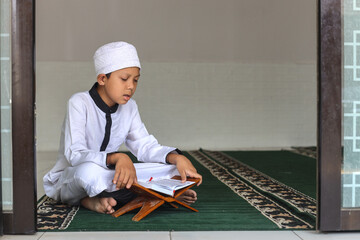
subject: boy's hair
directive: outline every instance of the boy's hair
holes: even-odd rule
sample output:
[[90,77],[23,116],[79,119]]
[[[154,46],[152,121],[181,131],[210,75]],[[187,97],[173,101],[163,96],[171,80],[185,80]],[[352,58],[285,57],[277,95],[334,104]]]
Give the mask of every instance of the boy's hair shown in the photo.
[[105,74],[108,79],[110,78],[112,72]]

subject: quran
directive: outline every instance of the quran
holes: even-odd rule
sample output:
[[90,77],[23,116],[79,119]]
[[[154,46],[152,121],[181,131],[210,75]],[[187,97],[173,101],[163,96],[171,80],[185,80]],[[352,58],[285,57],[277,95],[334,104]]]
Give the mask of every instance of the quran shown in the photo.
[[138,182],[138,184],[144,187],[164,194],[169,195],[173,197],[176,191],[191,185],[195,183],[192,181],[188,181],[182,182],[181,180],[175,179],[164,179],[152,180],[150,177],[150,180],[145,182],[141,181]]
[[[124,214],[137,208],[141,208],[139,212],[131,220],[138,222],[159,207],[165,203],[171,204],[170,205],[175,208],[178,208],[177,204],[189,209],[195,212],[199,212],[196,209],[176,199],[178,197],[200,181],[200,179],[194,178],[187,178],[188,181],[184,183],[181,183],[180,176],[175,176],[170,180],[178,180],[182,186],[177,187],[181,189],[175,190],[175,194],[171,193],[172,196],[166,196],[157,192],[157,191],[151,189],[143,186],[139,183],[134,183],[130,189],[131,191],[135,192],[138,196],[113,213],[111,216],[118,217]],[[151,179],[145,183],[152,182]],[[155,182],[159,180],[153,180]],[[190,181],[190,184],[186,183]],[[177,185],[178,183],[174,184]]]

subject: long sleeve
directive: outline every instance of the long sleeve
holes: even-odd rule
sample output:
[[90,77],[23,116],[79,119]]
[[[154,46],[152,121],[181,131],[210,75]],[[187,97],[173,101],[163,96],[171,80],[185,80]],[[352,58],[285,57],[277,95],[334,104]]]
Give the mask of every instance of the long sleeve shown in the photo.
[[153,135],[150,135],[145,127],[145,126],[141,120],[136,103],[134,102],[134,112],[133,110],[131,125],[127,136],[125,142],[125,144],[130,151],[137,157],[139,161],[146,162],[155,162],[166,163],[166,158],[167,154],[175,150],[176,149],[172,147],[164,146],[160,145]]
[[83,99],[79,99],[79,96],[75,96],[70,99],[68,103],[67,112],[64,123],[63,128],[63,138],[65,138],[60,141],[63,141],[64,147],[63,149],[65,158],[66,158],[71,166],[76,166],[82,163],[87,162],[91,162],[95,163],[100,166],[106,168],[106,152],[100,152],[100,149],[91,149],[87,141],[91,140],[92,137],[86,136],[86,124],[91,124],[91,120],[90,122],[89,119],[85,119],[88,117],[86,105],[84,103]]

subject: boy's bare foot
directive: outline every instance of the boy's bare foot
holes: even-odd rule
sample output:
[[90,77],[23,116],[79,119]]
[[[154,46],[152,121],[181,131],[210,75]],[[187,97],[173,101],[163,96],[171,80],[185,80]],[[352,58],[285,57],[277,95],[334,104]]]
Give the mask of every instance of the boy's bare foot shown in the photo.
[[81,200],[81,205],[90,210],[101,213],[112,214],[114,211],[113,207],[116,206],[117,203],[115,199],[111,197],[104,198],[94,197],[86,197]]
[[197,195],[195,191],[190,189],[187,190],[180,196],[176,198],[178,200],[184,203],[189,205],[193,203],[197,200]]

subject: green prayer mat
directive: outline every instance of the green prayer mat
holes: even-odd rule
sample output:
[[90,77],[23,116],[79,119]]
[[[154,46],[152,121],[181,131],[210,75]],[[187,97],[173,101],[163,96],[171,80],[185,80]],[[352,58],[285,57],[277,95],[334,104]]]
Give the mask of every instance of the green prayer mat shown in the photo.
[[[295,172],[293,169],[291,175],[281,170],[282,174],[275,169],[288,160],[302,168],[304,161],[315,161],[310,158],[284,151],[262,152],[219,152],[201,150],[184,153],[192,162],[198,171],[203,177],[203,185],[193,188],[198,194],[198,201],[191,206],[195,208],[200,212],[193,212],[180,206],[178,210],[168,205],[164,205],[153,212],[139,222],[134,222],[130,219],[140,210],[138,209],[115,218],[110,215],[95,213],[84,208],[67,206],[45,197],[40,200],[38,206],[38,231],[45,231],[169,231],[173,230],[178,231],[247,230],[314,229],[315,218],[311,211],[313,206],[308,202],[301,206],[297,206],[290,202],[282,195],[277,192],[280,188],[285,188],[287,184],[291,185],[289,189],[290,194],[297,194],[307,200],[307,194],[311,195],[315,191],[316,185],[310,187],[315,179],[309,179],[310,175],[302,179],[310,181],[305,183],[307,190],[301,192],[302,184],[296,184],[296,179],[301,178],[301,171]],[[250,173],[262,181],[268,181],[275,186],[276,190],[259,185],[254,178],[247,175],[241,176],[234,167],[244,169],[246,173]],[[273,166],[273,172],[263,167],[261,161],[265,162],[268,167]],[[315,165],[313,169],[304,169],[310,172],[315,171]],[[277,163],[270,164],[273,160]],[[255,180],[255,184],[250,183]]]
[[288,151],[224,151],[224,153],[236,159],[281,182],[313,198],[316,198],[316,159],[301,155]]

